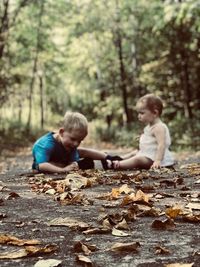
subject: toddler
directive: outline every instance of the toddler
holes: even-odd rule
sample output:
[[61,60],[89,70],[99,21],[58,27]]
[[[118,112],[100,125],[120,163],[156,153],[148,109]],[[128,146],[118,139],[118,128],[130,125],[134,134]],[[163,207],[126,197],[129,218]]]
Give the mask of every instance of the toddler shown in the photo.
[[122,157],[122,161],[111,161],[107,160],[109,168],[120,169],[122,170],[127,169],[141,168],[139,169],[159,168],[163,166],[171,166],[174,164],[174,160],[171,153],[170,154],[169,148],[171,141],[169,130],[166,124],[161,121],[160,117],[162,113],[163,107],[162,101],[159,97],[152,94],[147,94],[139,99],[136,105],[136,107],[138,114],[138,118],[142,123],[147,124],[142,135],[140,136],[139,147],[139,151],[134,151]]

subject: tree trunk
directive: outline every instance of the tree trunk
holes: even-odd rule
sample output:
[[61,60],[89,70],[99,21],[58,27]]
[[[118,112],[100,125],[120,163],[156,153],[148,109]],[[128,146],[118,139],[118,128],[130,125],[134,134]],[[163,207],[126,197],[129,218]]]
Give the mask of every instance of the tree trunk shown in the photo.
[[1,19],[0,32],[0,59],[2,59],[4,51],[5,45],[6,36],[8,32],[9,24],[8,10],[9,6],[9,0],[5,0],[3,1],[4,11]]
[[44,91],[43,80],[42,76],[39,75],[39,79],[40,95],[40,104],[41,118],[40,122],[42,130],[44,127]]
[[120,85],[121,90],[122,94],[122,98],[124,111],[126,119],[126,123],[128,124],[131,122],[131,118],[129,113],[128,104],[128,97],[127,90],[125,65],[124,64],[123,57],[122,40],[120,26],[120,12],[118,0],[116,0],[116,15],[115,28],[116,26],[114,33],[115,45],[117,50],[119,62],[120,80],[121,80]]
[[37,34],[36,47],[36,51],[34,60],[33,65],[32,75],[30,83],[29,92],[29,109],[27,125],[27,131],[29,132],[31,127],[32,117],[32,102],[34,87],[35,82],[35,78],[37,71],[37,69],[40,45],[40,31],[42,23],[42,17],[44,9],[44,1],[41,2],[39,17],[38,22]]
[[123,60],[122,42],[122,40],[120,32],[118,30],[117,35],[116,45],[117,47],[118,55],[120,66],[120,70],[121,88],[122,94],[123,106],[126,117],[126,123],[129,124],[131,122],[129,114],[128,103],[127,87],[126,84],[126,75],[125,68]]

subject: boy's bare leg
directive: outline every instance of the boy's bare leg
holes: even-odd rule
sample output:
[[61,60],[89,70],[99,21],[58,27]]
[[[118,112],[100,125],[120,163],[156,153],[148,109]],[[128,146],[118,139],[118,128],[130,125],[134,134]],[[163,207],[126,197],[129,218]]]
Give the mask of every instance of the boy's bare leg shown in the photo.
[[144,169],[149,169],[153,163],[154,162],[150,159],[146,157],[140,156],[136,156],[120,161],[113,161],[113,165],[114,169],[117,169],[124,170],[137,168]]

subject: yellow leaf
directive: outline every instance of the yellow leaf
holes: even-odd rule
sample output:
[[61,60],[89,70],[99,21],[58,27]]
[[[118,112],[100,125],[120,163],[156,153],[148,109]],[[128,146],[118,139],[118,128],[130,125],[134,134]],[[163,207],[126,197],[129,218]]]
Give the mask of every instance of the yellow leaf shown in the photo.
[[176,208],[176,206],[172,207],[174,206],[171,207],[166,209],[165,212],[166,215],[173,219],[175,218],[182,213],[182,209],[181,208],[177,206]]
[[117,199],[119,197],[120,193],[119,189],[117,188],[112,188],[112,190],[111,195],[113,199]]
[[123,193],[127,194],[131,192],[132,191],[134,190],[130,188],[129,188],[127,184],[123,184],[119,189],[119,193]]

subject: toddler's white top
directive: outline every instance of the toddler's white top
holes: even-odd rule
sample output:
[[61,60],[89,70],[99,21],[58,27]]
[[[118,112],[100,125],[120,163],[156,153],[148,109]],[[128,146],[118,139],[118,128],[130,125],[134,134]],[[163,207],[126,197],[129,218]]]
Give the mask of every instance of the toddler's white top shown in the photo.
[[[139,150],[137,154],[137,156],[144,156],[151,159],[153,161],[155,161],[155,159],[157,148],[158,145],[155,137],[152,133],[152,131],[155,126],[154,124],[153,126],[147,125],[144,129],[144,131],[140,138],[139,146]],[[174,160],[172,155],[170,151],[169,152],[169,147],[171,143],[171,140],[169,130],[167,126],[167,125],[162,122],[160,122],[165,129],[165,151],[163,159],[161,162],[161,166],[170,166],[174,164]]]

